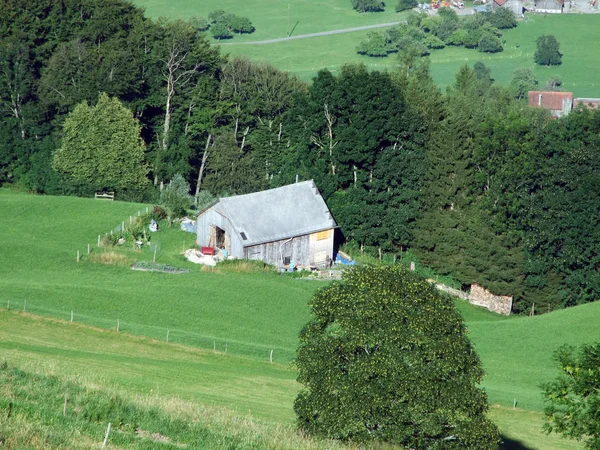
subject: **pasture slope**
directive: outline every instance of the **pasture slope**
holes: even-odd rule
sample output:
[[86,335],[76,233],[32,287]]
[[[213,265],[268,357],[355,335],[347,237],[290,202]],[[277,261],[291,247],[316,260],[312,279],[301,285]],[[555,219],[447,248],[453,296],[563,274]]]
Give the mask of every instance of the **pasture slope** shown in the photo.
[[[197,404],[223,406],[241,415],[249,415],[267,423],[289,424],[293,421],[292,402],[298,389],[290,362],[294,354],[298,332],[308,318],[307,301],[321,283],[298,281],[278,274],[205,272],[183,261],[178,253],[190,235],[175,229],[159,231],[152,241],[162,241],[158,261],[191,268],[190,274],[174,275],[130,271],[129,266],[111,266],[89,262],[86,254],[80,264],[75,261],[75,251],[95,242],[98,236],[146,206],[63,197],[33,196],[4,190],[0,190],[0,225],[2,232],[0,263],[0,359],[24,370],[67,377],[77,375],[90,382],[136,394],[172,396]],[[493,406],[491,414],[506,437],[527,446],[505,448],[582,448],[576,443],[541,434],[541,401],[539,385],[557,374],[551,357],[554,350],[563,343],[577,344],[599,340],[600,304],[592,304],[536,317],[500,317],[459,301],[458,305],[487,374],[484,385]],[[129,252],[133,259],[152,259],[152,251]],[[268,363],[268,350],[274,349],[275,363]],[[204,339],[185,341],[186,335],[197,335]],[[117,317],[121,322],[121,334],[114,331]],[[171,330],[170,343],[165,343],[165,331]],[[69,323],[71,310],[75,310],[75,323]],[[20,312],[25,308],[36,316]],[[519,408],[511,409],[515,398]],[[40,318],[39,314],[59,319]]]
[[[369,32],[364,31],[263,45],[245,45],[240,43],[286,37],[290,28],[297,24],[293,35],[321,32],[404,20],[408,13],[394,13],[395,1],[387,2],[385,12],[360,14],[351,8],[350,0],[306,0],[295,2],[276,0],[263,0],[259,2],[242,2],[238,0],[206,0],[200,3],[192,0],[181,0],[169,2],[162,0],[134,0],[135,4],[145,8],[149,17],[167,17],[175,19],[185,19],[196,16],[206,17],[212,10],[223,9],[251,18],[257,30],[252,35],[237,36],[222,44],[223,51],[234,56],[244,56],[256,61],[266,61],[280,69],[294,73],[304,80],[310,80],[323,67],[336,73],[344,64],[361,62],[373,70],[393,70],[396,63],[394,55],[387,58],[371,58],[356,54],[355,47]],[[490,55],[467,49],[451,47],[433,51],[431,55],[431,69],[433,77],[442,88],[451,84],[460,66],[466,63],[470,65],[480,61],[492,68],[492,74],[498,84],[507,84],[515,68],[524,67],[533,69],[541,86],[553,75],[557,75],[563,80],[563,90],[572,90],[578,97],[600,97],[600,84],[594,75],[600,56],[600,15],[569,14],[559,15],[542,15],[528,14],[516,29],[505,31],[505,52]],[[544,34],[555,34],[564,54],[562,66],[548,68],[536,66],[533,61],[537,37]]]

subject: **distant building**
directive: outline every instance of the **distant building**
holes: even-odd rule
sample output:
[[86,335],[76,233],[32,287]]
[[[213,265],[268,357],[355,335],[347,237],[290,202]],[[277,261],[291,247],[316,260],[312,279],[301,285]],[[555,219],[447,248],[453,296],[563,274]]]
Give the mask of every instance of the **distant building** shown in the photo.
[[260,192],[224,198],[198,214],[196,228],[198,245],[202,247],[225,248],[231,257],[262,261],[279,267],[292,265],[305,267],[324,265],[334,258],[334,231],[337,225],[314,182],[310,180]]
[[523,13],[523,7],[524,3],[520,0],[493,0],[491,3],[491,9],[492,11],[500,7],[504,8],[509,9],[513,12],[516,17],[522,17]]
[[600,98],[575,98],[573,102],[574,102],[574,107],[576,107],[580,104],[589,109],[600,109]]
[[533,107],[541,107],[551,111],[552,116],[559,117],[569,114],[573,106],[573,92],[541,91],[529,91],[528,93],[529,105]]
[[533,107],[541,107],[551,111],[552,116],[557,117],[568,115],[571,111],[571,110],[579,105],[581,105],[589,109],[600,109],[600,98],[573,98],[573,92],[541,91],[529,91],[528,93],[529,105]]

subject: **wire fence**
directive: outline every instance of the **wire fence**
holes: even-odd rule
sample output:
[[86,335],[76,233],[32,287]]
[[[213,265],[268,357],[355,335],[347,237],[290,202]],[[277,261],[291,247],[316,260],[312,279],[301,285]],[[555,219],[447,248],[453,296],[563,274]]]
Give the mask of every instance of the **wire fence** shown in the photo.
[[295,359],[295,349],[278,346],[272,346],[213,336],[205,335],[180,329],[141,324],[128,321],[124,321],[117,317],[113,318],[103,318],[80,313],[74,310],[70,311],[54,309],[41,306],[28,300],[7,300],[5,304],[0,304],[0,309],[6,309],[11,311],[22,312],[110,330],[117,332],[146,337],[168,343],[213,351],[215,353],[249,357],[265,361],[288,364]]

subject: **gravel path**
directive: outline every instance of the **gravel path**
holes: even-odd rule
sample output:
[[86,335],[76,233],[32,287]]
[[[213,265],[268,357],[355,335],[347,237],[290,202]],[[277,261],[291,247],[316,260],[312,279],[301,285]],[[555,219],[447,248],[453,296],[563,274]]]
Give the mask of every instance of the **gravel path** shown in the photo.
[[303,39],[324,36],[347,33],[365,30],[388,27],[397,25],[404,22],[389,22],[391,23],[386,23],[356,27],[352,28],[340,29],[329,31],[320,32],[300,35],[288,37],[257,41],[247,42],[220,42],[217,44],[223,46],[228,45],[259,45],[276,43],[299,39]]

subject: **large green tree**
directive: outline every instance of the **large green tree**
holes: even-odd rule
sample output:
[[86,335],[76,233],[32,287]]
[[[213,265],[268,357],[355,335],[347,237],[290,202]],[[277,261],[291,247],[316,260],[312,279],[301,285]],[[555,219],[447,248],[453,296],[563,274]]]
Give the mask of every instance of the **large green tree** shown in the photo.
[[140,125],[129,110],[121,104],[119,100],[101,93],[95,106],[89,106],[86,101],[78,105],[68,116],[64,123],[61,147],[54,154],[53,167],[67,182],[79,188],[83,191],[114,190],[118,192],[142,190],[148,183],[147,175],[148,169],[144,161],[144,144],[140,136]]
[[355,442],[382,441],[401,445],[407,448],[440,449],[495,449],[498,444],[498,429],[486,417],[487,405],[485,393],[478,385],[483,375],[479,359],[468,339],[465,326],[451,299],[440,294],[427,282],[400,266],[382,268],[362,267],[346,272],[343,280],[317,292],[310,303],[314,317],[302,330],[297,355],[298,381],[305,386],[294,403],[300,429],[311,434]]
[[584,440],[586,448],[592,450],[600,450],[600,342],[583,345],[577,349],[569,346],[562,347],[554,354],[560,368],[560,375],[552,382],[544,385],[544,396],[548,405],[544,411],[546,419],[545,428],[547,432],[554,432],[571,439]]
[[534,56],[534,60],[536,64],[549,66],[552,65],[560,65],[562,61],[562,55],[559,49],[559,44],[554,35],[543,35],[538,38],[536,42],[537,47]]

